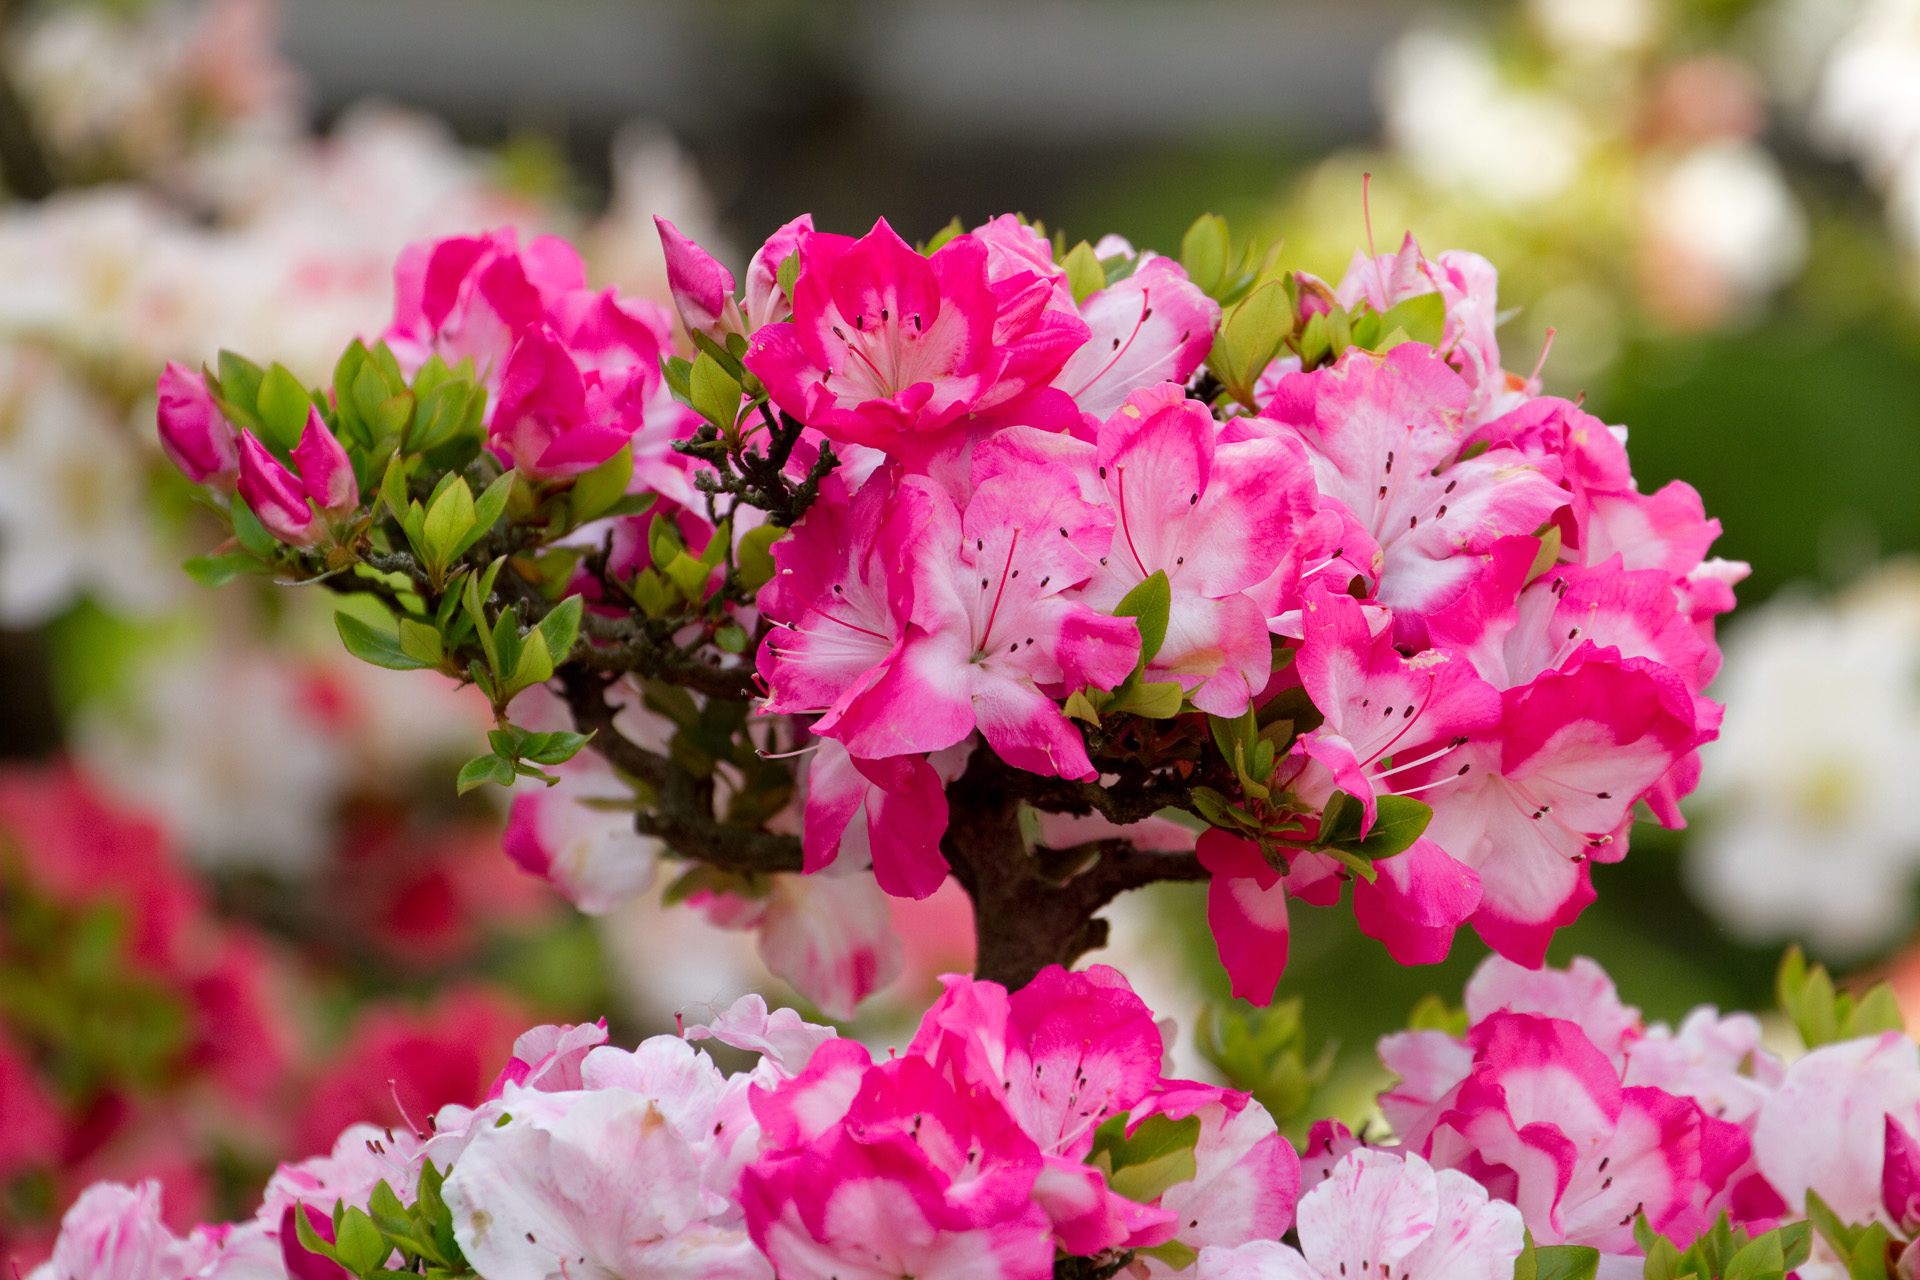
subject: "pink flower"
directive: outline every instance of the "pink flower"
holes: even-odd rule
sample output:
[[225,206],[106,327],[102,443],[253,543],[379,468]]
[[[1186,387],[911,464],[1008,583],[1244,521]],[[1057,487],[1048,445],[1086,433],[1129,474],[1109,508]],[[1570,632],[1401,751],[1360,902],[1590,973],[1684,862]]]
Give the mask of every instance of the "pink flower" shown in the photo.
[[1270,1003],[1286,964],[1289,932],[1286,902],[1289,892],[1315,905],[1332,905],[1338,901],[1341,882],[1339,865],[1323,854],[1298,854],[1285,875],[1269,864],[1256,843],[1212,827],[1201,835],[1195,849],[1201,863],[1209,872],[1208,921],[1223,967],[1228,971],[1233,995],[1263,1006]]
[[938,845],[949,820],[944,780],[925,757],[904,754],[877,760],[855,758],[835,739],[822,739],[807,772],[806,822],[803,839],[807,872],[821,871],[846,850],[846,836],[856,817],[880,889],[893,896],[923,900],[938,890],[950,870]]
[[902,962],[901,942],[892,925],[886,898],[870,869],[850,859],[812,874],[775,874],[765,897],[749,898],[703,892],[687,899],[718,927],[757,932],[759,954],[770,970],[832,1018],[850,1019],[860,1003],[898,977]]
[[168,457],[192,482],[231,492],[239,473],[238,435],[215,404],[203,377],[174,362],[168,362],[159,380],[157,417],[160,443]]
[[1166,574],[1172,594],[1165,640],[1148,669],[1148,678],[1177,680],[1199,709],[1222,716],[1239,716],[1269,681],[1273,646],[1262,608],[1245,592],[1269,576],[1314,508],[1313,477],[1299,444],[1285,437],[1218,444],[1216,425],[1204,405],[1187,399],[1178,384],[1165,383],[1133,393],[1101,427],[1093,461],[1098,490],[1116,520],[1111,549],[1078,597],[1098,610],[1111,611],[1131,589],[1157,572]]
[[1451,1169],[1436,1170],[1417,1154],[1358,1149],[1340,1159],[1324,1182],[1302,1197],[1297,1210],[1300,1250],[1267,1238],[1233,1248],[1203,1248],[1196,1273],[1198,1280],[1344,1280],[1372,1275],[1418,1276],[1423,1280],[1507,1280],[1525,1242],[1521,1214],[1512,1204],[1493,1198],[1470,1177]]
[[524,871],[548,884],[588,915],[606,914],[650,887],[657,871],[658,841],[635,833],[631,813],[620,810],[607,811],[589,807],[587,801],[598,798],[617,799],[631,794],[596,757],[584,754],[562,769],[556,786],[537,785],[515,790],[502,839],[503,852]]
[[834,439],[912,454],[927,447],[927,438],[970,414],[1010,413],[1040,398],[1072,352],[1087,340],[1087,326],[1076,317],[1048,308],[1048,282],[1027,274],[990,284],[987,246],[971,234],[958,237],[923,259],[882,220],[861,240],[815,232],[802,237],[793,319],[756,331],[746,361],[781,409]]
[[768,690],[763,709],[771,713],[824,712],[830,725],[844,707],[877,682],[904,645],[914,603],[913,569],[934,529],[934,494],[921,486],[903,483],[897,467],[876,470],[847,504],[822,499],[814,504],[790,534],[771,548],[777,571],[758,596],[758,607],[775,625],[757,652],[757,668]]
[[1416,767],[1459,777],[1454,753],[1468,735],[1493,727],[1500,719],[1500,697],[1460,655],[1436,648],[1406,659],[1393,647],[1390,625],[1374,635],[1360,603],[1316,585],[1304,604],[1304,640],[1296,660],[1300,683],[1326,721],[1293,744],[1299,772],[1290,782],[1315,802],[1323,802],[1334,787],[1361,801],[1364,811],[1363,834],[1376,817],[1378,795],[1408,790],[1409,783],[1387,781]]
[[494,451],[530,480],[568,479],[601,464],[631,441],[645,414],[645,383],[628,376],[609,377],[594,369],[583,374],[569,348],[550,327],[540,325],[526,329],[507,357],[488,437]]
[[1499,319],[1496,270],[1485,258],[1471,252],[1450,250],[1429,261],[1409,232],[1397,254],[1369,258],[1358,249],[1334,294],[1338,302],[1350,310],[1362,301],[1381,314],[1409,298],[1439,292],[1445,309],[1445,325],[1438,351],[1461,373],[1472,389],[1468,421],[1480,422],[1507,410],[1528,390],[1527,384],[1502,370],[1496,331]]
[[346,1046],[318,1083],[296,1122],[296,1148],[323,1151],[348,1124],[364,1121],[409,1128],[445,1104],[473,1105],[481,1100],[503,1061],[505,1048],[520,1018],[496,997],[474,990],[453,993],[425,1012],[375,1007],[366,1014]]
[[815,732],[839,738],[856,757],[868,759],[943,749],[961,741],[978,728],[995,752],[1018,768],[1052,776],[1091,778],[1094,774],[1082,740],[1054,700],[1059,693],[1092,684],[1112,689],[1137,663],[1138,633],[1132,621],[1101,614],[1065,594],[1092,574],[1112,535],[1112,516],[1082,500],[1071,472],[1050,469],[987,479],[978,485],[963,515],[943,493],[913,478],[903,484],[923,490],[929,504],[928,534],[913,568],[912,627],[899,651],[868,689],[838,706],[815,726]]
[[1504,694],[1504,715],[1497,729],[1476,733],[1445,758],[1412,770],[1405,791],[1419,785],[1435,812],[1425,836],[1479,873],[1483,899],[1472,920],[1476,929],[1501,955],[1537,966],[1554,931],[1573,920],[1592,898],[1588,859],[1615,861],[1624,856],[1633,802],[1650,791],[1700,740],[1693,697],[1671,670],[1643,659],[1620,659],[1615,650],[1583,649],[1561,667]]
[[1920,1132],[1920,1047],[1898,1032],[1828,1044],[1814,1049],[1787,1067],[1784,1079],[1761,1108],[1752,1143],[1759,1168],[1794,1213],[1803,1212],[1808,1190],[1816,1191],[1843,1222],[1892,1221],[1884,1201],[1889,1122],[1898,1124],[1908,1133]]
[[1557,485],[1516,449],[1498,447],[1462,459],[1469,388],[1430,348],[1408,342],[1379,358],[1355,349],[1330,368],[1286,377],[1259,418],[1244,420],[1249,431],[1270,421],[1305,444],[1320,493],[1345,505],[1380,550],[1379,600],[1394,609],[1402,643],[1424,644],[1417,619],[1457,597],[1477,573],[1481,556],[1502,536],[1533,532],[1567,500]]
[[1183,385],[1207,358],[1222,307],[1189,281],[1183,268],[1170,258],[1142,254],[1131,274],[1085,297],[1077,309],[1091,331],[1090,339],[1071,356],[1053,384],[1072,397],[1082,412],[1103,419],[1117,411],[1130,394],[1167,382]]
[[752,1105],[765,1133],[762,1156],[745,1171],[740,1190],[749,1232],[783,1279],[908,1275],[937,1280],[1005,1277],[1009,1280],[1044,1280],[1052,1275],[1054,1246],[1050,1219],[1032,1195],[1041,1164],[1039,1153],[989,1091],[959,1083],[916,1055],[870,1067],[863,1047],[839,1040],[822,1047],[802,1076],[772,1094],[755,1091]]
[[36,1167],[54,1164],[58,1160],[63,1136],[60,1112],[31,1065],[4,1040],[0,1038],[0,1178],[11,1179]]
[[241,434],[238,491],[263,526],[283,543],[304,548],[319,546],[335,535],[336,526],[359,507],[360,494],[349,457],[320,417],[317,407],[310,409],[305,431],[291,456],[298,473],[290,472],[249,430]]
[[1475,1061],[1426,1143],[1426,1155],[1438,1167],[1456,1167],[1476,1175],[1518,1206],[1536,1241],[1543,1244],[1575,1243],[1620,1255],[1634,1251],[1633,1220],[1642,1211],[1655,1229],[1682,1234],[1709,1224],[1689,1219],[1698,1193],[1717,1193],[1748,1156],[1748,1141],[1738,1127],[1706,1117],[1697,1104],[1649,1087],[1623,1087],[1607,1057],[1569,1021],[1501,1012],[1470,1031]]
[[395,310],[393,322],[383,336],[405,372],[410,374],[436,353],[452,366],[471,356],[479,380],[490,392],[497,391],[508,354],[524,329],[540,323],[560,296],[585,287],[584,267],[574,248],[559,237],[540,235],[520,249],[516,230],[508,227],[487,234],[415,243],[402,251],[395,268]]
[[208,1263],[217,1251],[205,1237],[179,1240],[160,1219],[161,1184],[149,1180],[135,1187],[103,1182],[88,1188],[66,1213],[51,1260],[33,1273],[33,1280],[187,1280]]
[[559,1092],[582,1088],[582,1065],[590,1052],[608,1040],[605,1018],[595,1023],[568,1025],[547,1024],[530,1029],[515,1040],[512,1057],[489,1089],[488,1099],[500,1097],[509,1084],[547,1092]]

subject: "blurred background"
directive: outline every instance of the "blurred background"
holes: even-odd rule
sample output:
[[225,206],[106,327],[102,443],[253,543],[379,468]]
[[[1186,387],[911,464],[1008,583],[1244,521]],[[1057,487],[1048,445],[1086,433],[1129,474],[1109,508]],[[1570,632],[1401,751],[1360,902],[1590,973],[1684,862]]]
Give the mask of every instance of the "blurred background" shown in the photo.
[[[183,486],[154,448],[152,385],[165,360],[197,365],[229,346],[321,382],[343,343],[386,323],[392,257],[407,241],[513,223],[573,236],[600,282],[666,301],[652,215],[664,214],[738,268],[767,232],[805,209],[826,229],[859,233],[882,213],[909,238],[1016,210],[1091,241],[1110,231],[1167,251],[1202,210],[1283,243],[1286,262],[1334,279],[1366,236],[1361,175],[1370,172],[1372,235],[1482,252],[1500,269],[1507,363],[1627,427],[1641,489],[1685,478],[1727,528],[1716,553],[1752,562],[1714,693],[1731,707],[1682,833],[1642,826],[1625,863],[1595,868],[1599,900],[1553,951],[1598,957],[1651,1020],[1702,1002],[1763,1007],[1786,939],[1858,978],[1890,977],[1920,1026],[1920,803],[1920,389],[1920,0],[1496,0],[1467,4],[1252,0],[216,0],[0,2],[0,1069],[0,1251],[33,1261],[68,1201],[92,1177],[161,1176],[178,1222],[245,1214],[274,1161],[320,1151],[343,1124],[475,1100],[529,1022],[605,1017],[627,1042],[752,989],[798,1004],[758,960],[753,932],[654,902],[589,921],[502,857],[498,801],[453,795],[453,771],[480,743],[486,707],[434,679],[360,666],[340,651],[321,594],[242,584],[203,592],[176,567],[206,545]],[[1444,965],[1400,970],[1340,912],[1298,907],[1284,995],[1298,1000],[1265,1028],[1293,1064],[1267,1100],[1278,1110],[1364,1118],[1378,1076],[1371,1045],[1430,993],[1452,996],[1485,949],[1464,933]],[[1158,1011],[1181,1021],[1181,1069],[1214,1073],[1190,1034],[1203,1001],[1225,997],[1196,888],[1172,885],[1116,905],[1112,953]],[[953,889],[901,912],[906,972],[852,1027],[880,1044],[909,1028],[941,971],[970,965],[967,905]]]

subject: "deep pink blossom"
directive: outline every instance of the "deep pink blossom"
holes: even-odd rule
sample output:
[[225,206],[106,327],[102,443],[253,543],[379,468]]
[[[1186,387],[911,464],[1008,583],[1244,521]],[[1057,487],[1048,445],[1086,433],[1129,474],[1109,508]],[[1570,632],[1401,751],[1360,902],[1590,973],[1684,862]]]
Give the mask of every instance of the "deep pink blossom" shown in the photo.
[[677,229],[671,221],[656,214],[654,220],[665,255],[668,283],[678,315],[689,333],[699,333],[723,344],[727,334],[744,332],[744,326],[734,294],[735,282],[730,271]]
[[1089,336],[1083,321],[1046,306],[1052,291],[1044,279],[1024,275],[994,284],[988,280],[986,244],[963,234],[924,259],[882,222],[861,240],[815,232],[802,238],[792,320],[756,331],[746,360],[781,409],[832,438],[912,454],[926,439],[969,414],[1012,413],[1040,397],[1067,359]]
[[1289,892],[1317,906],[1337,903],[1342,881],[1339,864],[1325,854],[1297,854],[1285,874],[1268,863],[1257,844],[1212,827],[1201,835],[1195,848],[1200,862],[1209,872],[1208,921],[1223,967],[1227,970],[1234,995],[1260,1005],[1269,1004],[1286,964],[1289,930],[1286,902]]
[[1291,439],[1277,438],[1220,444],[1211,414],[1172,382],[1136,392],[1101,426],[1093,460],[1098,486],[1116,521],[1110,549],[1079,597],[1097,609],[1112,610],[1130,590],[1157,572],[1166,574],[1172,593],[1165,640],[1148,669],[1149,677],[1179,682],[1197,707],[1214,714],[1237,717],[1266,684],[1272,669],[1272,644],[1262,609],[1246,591],[1267,578],[1314,507],[1313,480],[1302,449]]
[[320,417],[317,408],[310,408],[304,433],[291,454],[296,471],[289,471],[249,430],[241,433],[238,492],[264,527],[283,543],[306,548],[319,546],[333,536],[337,524],[359,507],[359,491],[348,455]]
[[491,391],[497,389],[510,350],[522,331],[541,322],[562,295],[585,287],[584,265],[573,247],[558,237],[541,235],[520,248],[516,231],[509,226],[486,234],[415,243],[402,251],[395,268],[395,310],[393,322],[383,336],[404,371],[410,373],[437,353],[451,366],[472,357],[477,377]]
[[1650,1087],[1623,1087],[1613,1066],[1572,1022],[1526,1014],[1499,1013],[1470,1031],[1475,1063],[1427,1141],[1427,1154],[1436,1166],[1461,1168],[1517,1204],[1536,1241],[1543,1244],[1576,1243],[1620,1255],[1634,1250],[1633,1219],[1642,1211],[1656,1230],[1667,1230],[1688,1216],[1698,1190],[1718,1191],[1748,1155],[1747,1140],[1737,1127],[1705,1117],[1696,1103]]
[[170,360],[159,378],[157,420],[160,445],[170,460],[193,482],[231,492],[239,473],[238,435],[213,400],[203,377]]
[[949,820],[944,781],[925,757],[905,754],[872,761],[854,757],[836,740],[823,738],[807,770],[807,801],[803,845],[807,872],[822,870],[841,854],[846,833],[857,817],[879,886],[893,896],[924,900],[945,882],[949,867],[938,846]]
[[1357,798],[1364,807],[1363,835],[1376,816],[1377,798],[1413,785],[1392,780],[1416,769],[1423,779],[1435,771],[1461,776],[1454,754],[1467,738],[1500,722],[1500,697],[1460,654],[1435,648],[1406,659],[1394,648],[1390,626],[1374,634],[1360,603],[1317,586],[1305,603],[1304,640],[1295,661],[1300,683],[1325,719],[1322,725],[1296,741],[1294,785],[1312,801],[1324,804],[1333,788]]
[[497,454],[530,480],[555,480],[574,476],[606,461],[632,440],[645,406],[632,403],[631,395],[636,389],[630,378],[605,379],[596,371],[582,373],[568,347],[552,329],[542,325],[526,329],[507,358],[489,431],[489,442]]
[[1112,618],[1071,599],[1066,592],[1092,575],[1112,536],[1112,516],[1082,500],[1071,472],[1039,470],[1023,476],[997,476],[979,484],[963,515],[942,493],[916,480],[906,481],[928,495],[931,516],[923,553],[913,567],[913,625],[900,651],[870,688],[816,724],[816,732],[839,737],[857,757],[869,759],[952,747],[978,728],[994,751],[1017,768],[1053,776],[1092,778],[1083,740],[1054,700],[1062,692],[1087,686],[1113,688],[1137,662],[1139,636],[1132,620]]
[[767,325],[786,320],[792,314],[793,303],[779,283],[779,271],[784,262],[799,251],[800,243],[814,230],[811,214],[802,214],[776,230],[750,258],[744,280],[742,303],[746,332],[751,333]]

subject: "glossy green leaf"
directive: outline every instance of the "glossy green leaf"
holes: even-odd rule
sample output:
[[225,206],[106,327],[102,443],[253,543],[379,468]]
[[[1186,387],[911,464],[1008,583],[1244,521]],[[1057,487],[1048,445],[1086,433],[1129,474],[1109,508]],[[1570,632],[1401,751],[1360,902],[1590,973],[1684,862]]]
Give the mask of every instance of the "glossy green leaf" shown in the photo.
[[1439,347],[1443,338],[1446,317],[1443,297],[1437,290],[1406,299],[1389,309],[1380,319],[1380,332],[1384,334],[1396,328],[1403,330],[1408,338],[1435,348]]
[[373,665],[394,670],[413,670],[425,668],[436,664],[418,659],[404,650],[396,634],[378,630],[350,614],[338,611],[334,616],[337,630],[346,649],[354,656]]
[[282,365],[275,362],[262,378],[257,395],[258,417],[267,434],[266,442],[283,452],[291,452],[299,442],[305,430],[313,403],[307,390],[292,373]]
[[1171,601],[1170,583],[1164,570],[1157,570],[1154,574],[1132,588],[1114,608],[1113,616],[1134,618],[1141,637],[1141,666],[1150,664],[1163,644],[1168,624]]
[[582,474],[576,479],[571,494],[572,516],[575,524],[583,524],[601,517],[625,495],[633,473],[633,451],[630,442],[604,462]]
[[1106,287],[1105,272],[1098,258],[1089,244],[1082,239],[1066,256],[1061,264],[1066,272],[1069,286],[1076,304],[1080,304],[1090,295]]
[[1223,283],[1230,255],[1230,239],[1227,221],[1215,214],[1204,214],[1191,225],[1182,239],[1180,261],[1190,280],[1205,293],[1214,294]]

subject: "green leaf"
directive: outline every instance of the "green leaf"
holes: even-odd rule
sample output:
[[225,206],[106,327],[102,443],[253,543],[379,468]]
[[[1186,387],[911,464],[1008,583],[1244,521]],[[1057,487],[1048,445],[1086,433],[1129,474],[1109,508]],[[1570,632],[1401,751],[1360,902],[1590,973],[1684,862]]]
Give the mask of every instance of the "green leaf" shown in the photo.
[[474,758],[462,766],[457,778],[457,793],[463,795],[476,788],[489,782],[504,786],[511,786],[515,775],[512,763],[494,754],[489,754]]
[[280,364],[275,362],[262,378],[257,395],[258,416],[267,433],[266,442],[284,452],[291,452],[303,435],[313,403],[307,390],[292,373]]
[[448,381],[424,390],[417,381],[414,392],[416,408],[404,447],[407,453],[423,454],[440,447],[459,435],[466,423],[468,402],[475,389],[471,384],[460,381]]
[[[800,271],[799,255],[797,249],[781,261],[776,272],[776,280],[783,294],[791,305]],[[935,242],[930,245],[930,252],[944,242],[941,238],[942,233],[936,233]],[[959,234],[959,220],[957,216],[948,226],[955,228],[954,234]]]
[[467,576],[462,587],[462,601],[474,625],[489,667],[497,673],[499,669],[499,656],[484,611],[484,606],[490,595],[492,586],[505,560],[504,556],[495,560],[483,574]]
[[1559,1246],[1537,1247],[1528,1231],[1522,1253],[1516,1261],[1515,1280],[1596,1280],[1600,1252],[1594,1248],[1578,1246]]
[[1062,263],[1076,304],[1080,304],[1091,294],[1105,288],[1106,284],[1105,272],[1098,258],[1089,244],[1082,239],[1066,256]]
[[441,633],[436,627],[408,618],[401,618],[398,623],[398,646],[402,653],[425,666],[438,667],[444,662],[445,651]]
[[556,662],[564,662],[570,654],[578,635],[583,609],[582,597],[574,595],[568,597],[540,622],[538,629],[544,638],[546,650]]
[[364,1275],[379,1269],[393,1250],[370,1217],[363,1210],[348,1206],[337,1228],[335,1251],[340,1264],[358,1275]]
[[571,494],[572,516],[576,523],[583,524],[598,518],[615,505],[625,494],[633,473],[633,447],[629,442],[609,459],[579,476],[576,480]]
[[1293,327],[1292,305],[1282,282],[1275,280],[1262,285],[1228,311],[1208,359],[1209,366],[1234,398],[1251,409],[1255,387],[1261,373],[1282,348]]
[[330,1259],[337,1259],[335,1247],[321,1238],[308,1216],[308,1206],[300,1202],[295,1209],[294,1216],[296,1236],[301,1246],[311,1253]]
[[714,636],[715,644],[724,651],[737,654],[745,652],[749,639],[746,632],[736,623],[728,622],[717,629]]
[[1418,1000],[1409,1015],[1406,1026],[1408,1030],[1438,1030],[1456,1038],[1464,1038],[1468,1025],[1465,1009],[1451,1006],[1436,993],[1428,993]]
[[1443,337],[1446,317],[1443,297],[1437,290],[1409,298],[1390,308],[1380,319],[1380,331],[1385,334],[1396,328],[1403,330],[1408,338],[1435,348],[1439,347]]
[[712,567],[682,551],[664,566],[665,575],[688,601],[697,603],[705,598],[706,586]]
[[544,633],[539,628],[527,633],[520,647],[511,677],[506,683],[510,692],[516,692],[543,683],[553,676],[554,664]]
[[1429,805],[1415,797],[1389,794],[1376,797],[1376,817],[1365,837],[1352,847],[1355,852],[1373,860],[1388,858],[1408,849],[1425,831],[1434,813]]
[[398,454],[390,459],[380,485],[380,498],[396,519],[404,520],[410,501],[407,484],[407,470],[404,459]]
[[1808,1049],[1824,1044],[1904,1028],[1904,1021],[1890,987],[1883,981],[1857,1000],[1849,993],[1837,991],[1824,965],[1808,965],[1804,954],[1796,944],[1784,955],[1776,979],[1776,992],[1781,1010],[1793,1021]]
[[236,492],[231,503],[230,514],[235,535],[244,549],[263,559],[272,559],[278,550],[278,541],[259,521],[245,501]]
[[517,473],[510,469],[490,483],[475,504],[475,522],[465,537],[456,544],[453,554],[455,558],[464,554],[493,528],[505,510]]
[[1198,1251],[1191,1246],[1177,1240],[1171,1240],[1158,1246],[1134,1248],[1133,1253],[1158,1260],[1176,1272],[1188,1270],[1199,1257]]
[[[929,257],[955,238],[965,233],[965,228],[959,217],[955,216],[944,226],[937,231],[926,243],[922,253]],[[782,285],[791,299],[792,291],[786,282],[782,280]]]
[[706,351],[702,351],[693,362],[689,379],[689,404],[703,417],[726,433],[733,430],[739,410],[742,392],[740,382]]
[[192,557],[182,563],[182,569],[195,583],[204,588],[213,589],[223,586],[239,574],[259,571],[264,567],[255,557],[242,551],[230,551],[225,553]]
[[1126,593],[1114,609],[1113,616],[1134,618],[1141,636],[1141,668],[1150,663],[1163,644],[1168,624],[1171,600],[1170,583],[1164,570],[1159,570]]
[[405,651],[396,635],[378,630],[350,614],[337,612],[334,619],[343,644],[352,655],[373,665],[394,670],[417,670],[437,664],[418,659]]
[[1069,695],[1063,707],[1063,712],[1067,717],[1080,720],[1090,725],[1097,727],[1100,723],[1099,711],[1093,704],[1084,691],[1075,691]]
[[777,568],[770,549],[787,531],[768,522],[744,533],[736,553],[738,579],[742,587],[750,592],[757,591],[774,577]]
[[1180,713],[1185,700],[1184,689],[1176,682],[1144,682],[1131,678],[1105,707],[1106,714],[1130,714],[1146,719],[1159,720],[1170,719]]
[[1264,1008],[1250,1006],[1244,1001],[1210,1002],[1202,1007],[1195,1029],[1196,1043],[1203,1055],[1223,1072],[1233,1087],[1250,1092],[1283,1126],[1291,1118],[1305,1113],[1316,1089],[1330,1077],[1337,1046],[1328,1041],[1310,1063],[1306,1058],[1302,999],[1294,997],[1278,1000]]
[[1204,292],[1210,295],[1215,294],[1223,282],[1230,254],[1230,238],[1226,221],[1217,215],[1206,214],[1195,220],[1183,237],[1180,256],[1181,263],[1191,281]]
[[418,548],[433,570],[443,570],[453,557],[456,548],[476,524],[477,516],[473,495],[465,479],[457,475],[450,475],[441,492],[427,506],[423,529],[424,546]]
[[528,734],[520,747],[520,756],[537,764],[558,765],[569,761],[589,742],[593,735],[567,731],[556,731],[542,734]]
[[1140,1203],[1153,1201],[1174,1185],[1191,1180],[1197,1172],[1194,1150],[1201,1128],[1197,1114],[1176,1122],[1161,1114],[1150,1115],[1127,1133],[1128,1116],[1124,1113],[1106,1120],[1097,1131],[1087,1161],[1102,1168],[1114,1192]]
[[222,349],[216,359],[220,397],[243,409],[248,420],[258,422],[256,408],[264,375],[262,368],[250,360],[234,352]]

